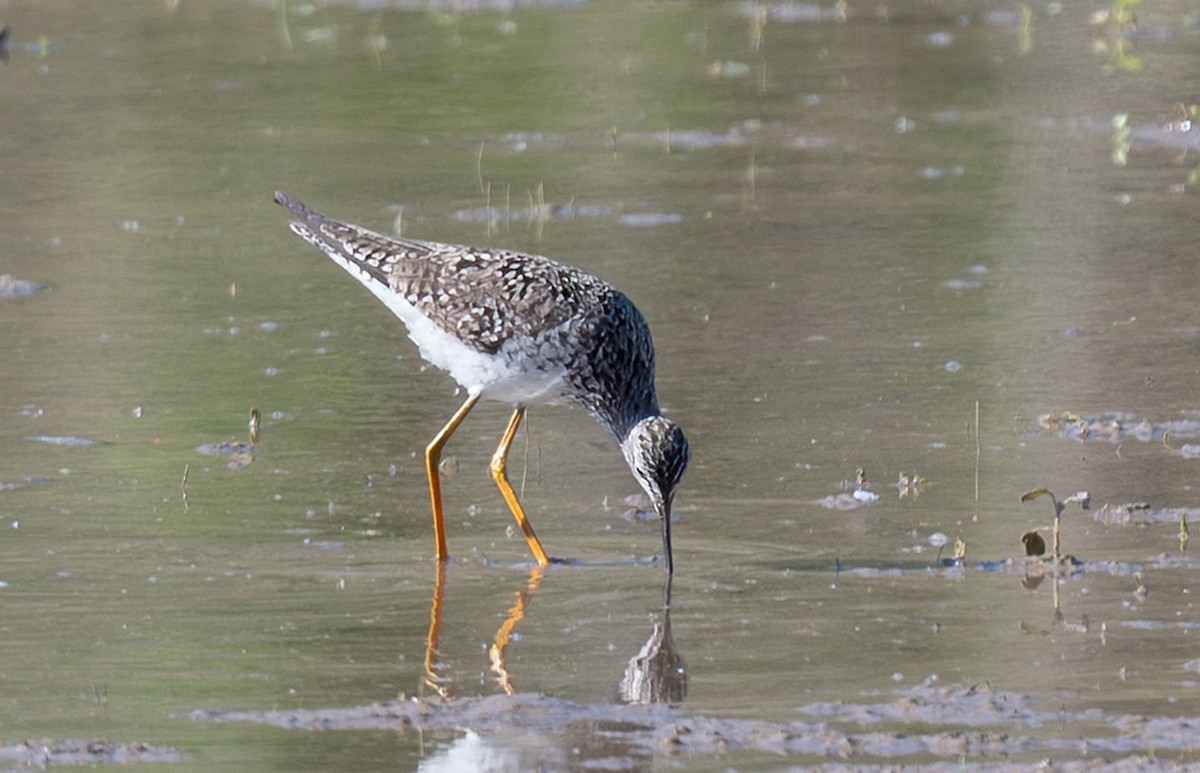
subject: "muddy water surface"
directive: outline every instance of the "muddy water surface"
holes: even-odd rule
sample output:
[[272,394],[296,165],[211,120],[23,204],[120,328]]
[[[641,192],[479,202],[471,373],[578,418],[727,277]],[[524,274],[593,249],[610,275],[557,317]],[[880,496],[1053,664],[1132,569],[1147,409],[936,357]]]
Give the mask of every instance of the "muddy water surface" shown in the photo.
[[[886,6],[568,4],[516,9],[362,9],[352,4],[97,4],[62,2],[0,6],[12,34],[9,63],[0,65],[2,156],[0,298],[0,757],[10,768],[107,761],[175,770],[615,769],[772,770],[825,764],[1193,766],[1200,684],[1194,559],[1179,522],[1194,511],[1197,431],[1194,66],[1200,33],[1187,3],[1147,3],[1136,20],[1055,5],[1008,13],[980,3],[891,3]],[[694,462],[676,501],[676,577],[666,613],[657,525],[637,518],[636,487],[611,441],[580,411],[535,408],[510,462],[544,546],[567,563],[536,572],[485,470],[509,409],[482,405],[454,439],[445,487],[452,563],[436,571],[420,451],[459,403],[448,377],[422,367],[398,322],[325,259],[290,234],[270,195],[277,188],[380,231],[537,251],[583,266],[625,288],[651,322],[658,350],[660,400],[691,438]],[[1024,555],[1023,532],[1049,537],[1055,508],[1036,488],[1091,496],[1062,510],[1062,566]],[[263,417],[255,445],[245,427],[251,407]]]

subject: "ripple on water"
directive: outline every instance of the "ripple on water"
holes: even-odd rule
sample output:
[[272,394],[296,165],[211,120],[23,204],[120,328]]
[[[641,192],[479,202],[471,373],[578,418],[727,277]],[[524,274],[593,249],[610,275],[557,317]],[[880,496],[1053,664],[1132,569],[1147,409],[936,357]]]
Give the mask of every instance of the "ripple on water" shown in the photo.
[[31,281],[18,279],[9,274],[4,274],[0,276],[0,298],[11,297],[22,297],[31,295],[45,288],[41,285]]
[[50,445],[84,447],[98,445],[98,441],[72,436],[35,435],[35,436],[26,436],[25,441],[40,443]]

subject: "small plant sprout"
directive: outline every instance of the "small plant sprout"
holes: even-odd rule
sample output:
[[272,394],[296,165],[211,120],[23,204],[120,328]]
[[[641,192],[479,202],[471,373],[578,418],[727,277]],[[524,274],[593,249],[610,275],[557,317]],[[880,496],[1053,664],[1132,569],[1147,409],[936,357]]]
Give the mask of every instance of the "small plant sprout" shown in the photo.
[[1093,48],[1099,53],[1109,53],[1110,63],[1106,69],[1110,72],[1135,72],[1144,69],[1145,64],[1133,51],[1133,33],[1137,26],[1137,21],[1133,8],[1143,0],[1113,0],[1111,6],[1093,12],[1090,22],[1102,32],[1095,40]]
[[855,480],[852,482],[844,480],[842,481],[843,488],[848,488],[853,499],[862,504],[870,504],[880,499],[879,495],[871,490],[871,485],[868,481],[866,472],[864,467],[857,467],[855,475]]
[[1162,439],[1163,445],[1166,449],[1179,456],[1185,459],[1193,459],[1200,458],[1200,444],[1185,444],[1176,449],[1169,444],[1170,429],[1164,431]]
[[1036,529],[1025,532],[1021,535],[1020,539],[1025,548],[1026,556],[1030,556],[1039,557],[1044,555],[1046,547],[1044,540]]
[[1136,586],[1133,594],[1136,600],[1140,603],[1145,602],[1146,598],[1148,597],[1149,591],[1144,583],[1144,579],[1141,572],[1135,572],[1133,578]]
[[[1090,506],[1090,494],[1085,491],[1078,491],[1060,502],[1051,489],[1040,487],[1025,493],[1021,496],[1021,503],[1030,501],[1044,495],[1048,495],[1052,502],[1055,512],[1053,530],[1053,540],[1052,559],[1057,562],[1061,558],[1060,541],[1060,530],[1061,514],[1068,504],[1078,503],[1083,510],[1088,510]],[[1027,550],[1030,544],[1026,542]],[[1023,535],[1022,542],[1026,541]]]
[[1128,120],[1128,113],[1118,113],[1113,118],[1111,122],[1113,130],[1113,142],[1112,161],[1114,165],[1123,167],[1127,165],[1131,145],[1130,138],[1131,132]]

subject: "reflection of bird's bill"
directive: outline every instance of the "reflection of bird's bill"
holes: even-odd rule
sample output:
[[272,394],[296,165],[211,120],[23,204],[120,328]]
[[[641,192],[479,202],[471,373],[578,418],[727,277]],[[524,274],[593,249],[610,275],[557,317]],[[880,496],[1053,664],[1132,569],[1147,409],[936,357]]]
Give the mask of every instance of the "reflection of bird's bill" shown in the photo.
[[629,660],[619,686],[620,700],[626,703],[643,705],[655,703],[680,704],[685,699],[688,691],[688,681],[685,661],[675,648],[671,632],[670,608],[671,578],[669,574],[663,588],[664,607],[653,614],[653,627],[650,635],[637,654]]

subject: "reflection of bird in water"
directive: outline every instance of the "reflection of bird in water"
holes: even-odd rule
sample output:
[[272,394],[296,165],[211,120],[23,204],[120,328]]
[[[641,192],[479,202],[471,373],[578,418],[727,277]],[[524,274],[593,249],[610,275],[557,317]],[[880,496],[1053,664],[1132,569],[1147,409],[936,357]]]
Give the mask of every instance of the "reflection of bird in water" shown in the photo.
[[514,694],[515,690],[508,672],[505,657],[505,649],[510,642],[516,625],[524,618],[526,607],[533,595],[540,585],[544,570],[541,566],[533,568],[524,588],[516,594],[516,599],[513,605],[509,608],[505,621],[497,631],[492,644],[489,648],[489,659],[498,683],[507,694]]
[[443,446],[481,397],[514,403],[516,407],[490,464],[491,473],[540,566],[550,563],[506,478],[507,453],[529,402],[565,402],[581,406],[612,433],[634,475],[651,500],[661,522],[664,560],[669,574],[673,568],[670,538],[670,510],[675,489],[688,464],[689,450],[683,431],[659,411],[654,382],[654,351],[647,323],[627,297],[601,279],[546,258],[499,249],[484,249],[385,236],[319,215],[285,194],[277,193],[275,199],[292,213],[291,230],[325,252],[365,286],[405,323],[424,360],[444,369],[467,391],[467,399],[425,450],[439,560],[447,557],[438,466]]
[[682,703],[687,694],[688,682],[685,663],[675,649],[671,634],[669,609],[664,609],[654,614],[655,619],[652,633],[637,655],[630,659],[619,687],[621,700],[626,703],[635,704],[666,703],[671,704]]
[[631,704],[646,704],[657,703],[680,704],[685,699],[688,691],[688,681],[685,662],[676,649],[671,634],[670,605],[670,579],[664,590],[664,606],[652,615],[654,622],[651,634],[638,653],[629,660],[619,687],[620,701]]
[[[688,692],[688,679],[684,660],[675,648],[671,633],[670,606],[670,575],[666,576],[663,607],[652,614],[653,628],[650,636],[637,654],[629,660],[619,687],[619,701],[630,704],[682,703]],[[508,668],[506,648],[514,641],[516,627],[524,619],[529,606],[542,581],[545,570],[539,566],[533,566],[522,588],[516,592],[514,602],[509,608],[488,649],[490,666],[501,689],[510,696],[518,692]],[[430,612],[430,625],[426,640],[423,684],[444,698],[454,697],[450,678],[445,675],[439,649],[443,620],[446,562],[437,562],[434,589]]]
[[[507,694],[512,695],[517,693],[507,667],[506,649],[513,639],[515,628],[525,616],[526,608],[539,587],[545,571],[541,566],[531,567],[529,576],[522,589],[517,592],[515,601],[508,610],[504,621],[496,632],[488,651],[492,671],[496,676],[497,682]],[[442,624],[442,608],[444,597],[445,575],[445,562],[438,562],[430,618],[430,626],[426,641],[424,684],[443,697],[451,697],[453,693],[449,679],[443,675],[438,649]]]

